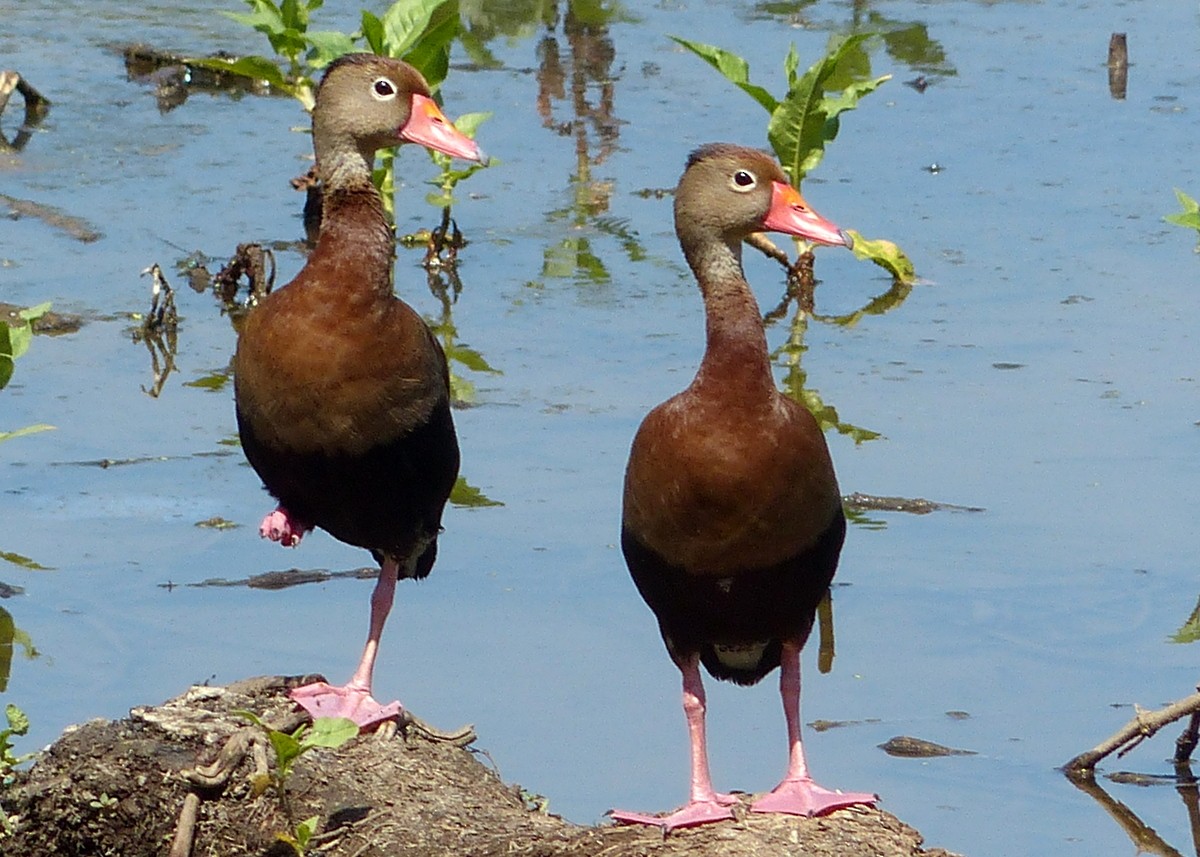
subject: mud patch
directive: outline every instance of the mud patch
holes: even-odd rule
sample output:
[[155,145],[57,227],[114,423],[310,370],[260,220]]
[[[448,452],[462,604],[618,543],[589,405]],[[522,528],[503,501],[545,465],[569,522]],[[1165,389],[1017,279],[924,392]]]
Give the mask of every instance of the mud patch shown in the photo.
[[[533,807],[520,787],[506,784],[472,749],[423,738],[417,728],[403,729],[396,736],[364,735],[336,750],[313,750],[300,758],[288,783],[286,806],[272,790],[258,791],[253,786],[256,769],[271,763],[261,731],[233,712],[252,710],[276,728],[289,728],[301,719],[285,690],[312,677],[266,677],[219,687],[196,687],[161,706],[135,709],[122,721],[97,720],[68,729],[17,782],[0,794],[0,803],[12,822],[13,835],[0,840],[2,853],[36,857],[107,855],[160,857],[170,851],[187,804],[196,812],[191,849],[169,853],[210,857],[242,855],[285,857],[295,852],[276,835],[291,830],[296,820],[317,816],[321,819],[308,853],[344,857],[413,857],[417,855],[635,857],[683,855],[877,857],[954,857],[939,849],[923,851],[921,834],[879,809],[853,808],[815,819],[749,815],[742,804],[736,821],[676,832],[664,839],[657,831],[637,827],[577,826]],[[225,760],[228,776],[215,775]]]

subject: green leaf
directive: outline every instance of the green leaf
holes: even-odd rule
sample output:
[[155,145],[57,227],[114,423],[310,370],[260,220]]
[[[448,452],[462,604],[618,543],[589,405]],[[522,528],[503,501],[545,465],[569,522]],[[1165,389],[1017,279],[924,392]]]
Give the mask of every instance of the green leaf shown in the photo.
[[484,111],[461,114],[453,123],[455,128],[467,136],[473,139],[475,136],[479,127],[494,114],[490,111]]
[[12,703],[8,703],[5,708],[5,713],[9,728],[10,734],[20,735],[24,735],[28,732],[30,725],[28,717],[22,710]]
[[28,349],[33,337],[32,327],[27,320],[22,324],[14,326],[4,322],[0,322],[0,355],[7,356],[14,360],[24,354]]
[[417,42],[429,25],[434,13],[442,6],[454,0],[397,0],[384,14],[381,20],[384,28],[383,53],[388,56],[403,57]]
[[861,44],[870,34],[856,34],[839,41],[832,41],[828,52],[795,81],[785,98],[773,112],[768,127],[768,140],[792,182],[798,185],[807,173],[816,167],[823,157],[825,145],[836,137],[839,129],[838,114],[854,108],[861,97],[875,89],[891,76],[885,76],[872,80],[855,80],[847,84],[836,98],[826,98],[825,94],[835,77],[845,78],[848,74],[846,66],[859,64],[864,54]]
[[48,571],[55,570],[51,567],[47,567],[40,564],[25,556],[12,552],[0,551],[0,559],[31,571]]
[[336,31],[308,32],[305,37],[308,44],[313,48],[308,58],[309,67],[315,69],[321,69],[345,54],[355,51],[357,47],[354,40],[350,35]]
[[479,489],[469,484],[464,477],[459,476],[448,498],[453,505],[461,507],[480,507],[503,506],[502,502],[490,499]]
[[857,258],[870,260],[884,268],[900,283],[911,284],[916,281],[915,267],[911,261],[895,243],[884,239],[866,239],[855,230],[846,230],[854,240],[852,251]]
[[[15,370],[15,365],[11,356],[6,350],[8,347],[7,342],[6,327],[0,324],[0,390],[7,386]],[[0,438],[4,437],[0,434]]]
[[378,17],[369,11],[364,9],[361,18],[362,22],[361,27],[362,35],[370,51],[378,55],[383,55],[385,34],[383,24]]
[[749,65],[746,60],[736,54],[711,45],[691,41],[675,36],[669,36],[672,40],[699,56],[715,68],[732,83],[747,93],[769,112],[774,112],[778,105],[777,101],[765,88],[749,83]]
[[[278,765],[281,775],[285,775],[296,758],[303,752],[300,740],[294,735],[268,728],[268,736],[275,751]],[[297,735],[302,735],[303,726],[296,730]]]
[[432,89],[436,91],[447,76],[449,69],[450,48],[461,28],[458,4],[457,0],[444,0],[435,10],[412,48],[399,54],[405,60],[421,71]]
[[287,79],[282,69],[271,60],[260,56],[248,56],[233,60],[214,58],[190,58],[186,60],[188,64],[264,82],[288,94],[294,94],[295,85]]
[[496,374],[501,374],[498,370],[494,369],[479,352],[467,347],[459,345],[449,345],[446,350],[447,358],[455,361],[474,371]]
[[31,307],[23,309],[18,312],[18,316],[27,321],[31,322],[40,318],[48,312],[52,306],[52,302],[44,302],[44,303]]
[[1200,230],[1200,203],[1176,187],[1175,192],[1177,199],[1183,210],[1182,212],[1165,216],[1164,220],[1175,225]]
[[356,737],[359,733],[359,727],[354,721],[347,718],[337,718],[319,717],[314,719],[312,729],[304,735],[300,749],[305,750],[311,747],[337,748]]

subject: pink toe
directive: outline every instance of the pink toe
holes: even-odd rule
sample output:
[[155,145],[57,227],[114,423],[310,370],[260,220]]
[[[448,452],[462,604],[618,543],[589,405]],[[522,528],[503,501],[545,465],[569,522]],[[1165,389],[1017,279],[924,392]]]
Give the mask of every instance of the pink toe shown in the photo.
[[398,718],[404,708],[397,700],[383,706],[373,698],[368,690],[350,686],[334,687],[324,682],[318,682],[291,690],[290,697],[313,717],[343,717],[352,720],[363,730],[367,730],[385,721]]
[[819,786],[810,779],[785,781],[775,789],[752,804],[751,811],[762,813],[776,813],[806,816],[822,815],[846,807],[858,805],[873,805],[879,799],[875,794],[832,791]]
[[661,827],[665,833],[678,828],[691,827],[735,818],[729,806],[737,801],[732,795],[715,795],[713,800],[692,802],[671,814],[664,816],[649,815],[618,810],[613,810],[609,814],[615,821],[626,824],[639,824]]

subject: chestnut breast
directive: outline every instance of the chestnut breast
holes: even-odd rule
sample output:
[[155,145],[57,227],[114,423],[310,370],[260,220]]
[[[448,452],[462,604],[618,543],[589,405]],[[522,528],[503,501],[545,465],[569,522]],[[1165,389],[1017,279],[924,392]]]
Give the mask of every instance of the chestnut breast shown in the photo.
[[293,283],[273,294],[247,317],[236,356],[237,401],[240,417],[247,421],[258,441],[281,452],[358,454],[406,435],[413,427],[424,424],[434,409],[448,399],[448,379],[444,355],[424,322],[409,306],[388,294],[344,282],[356,274],[350,264],[325,264],[316,257]]
[[774,565],[794,557],[816,543],[840,510],[840,493],[823,436],[809,411],[777,392],[752,404],[736,394],[737,387],[723,387],[710,394],[710,384],[698,383],[651,411],[636,434],[626,475],[623,519],[625,528],[664,559],[696,575],[723,576]]

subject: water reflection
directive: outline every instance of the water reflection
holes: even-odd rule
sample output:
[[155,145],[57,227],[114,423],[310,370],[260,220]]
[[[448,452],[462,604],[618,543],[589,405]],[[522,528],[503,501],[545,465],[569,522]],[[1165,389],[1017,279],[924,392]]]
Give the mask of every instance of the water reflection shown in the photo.
[[[597,284],[610,282],[611,276],[584,230],[589,229],[615,238],[632,262],[645,257],[645,252],[636,234],[619,218],[607,216],[615,183],[595,176],[594,169],[605,163],[617,148],[621,122],[616,116],[614,63],[617,54],[608,30],[611,23],[628,19],[620,7],[587,2],[567,2],[562,13],[557,3],[542,10],[540,16],[547,29],[537,47],[537,111],[543,127],[574,141],[575,169],[570,177],[571,201],[566,207],[546,213],[549,222],[568,221],[572,233],[545,249],[541,276]],[[569,106],[564,115],[555,108],[562,101]],[[565,49],[557,33],[560,23]]]
[[811,16],[810,10],[819,5],[817,0],[799,0],[799,2],[762,2],[753,5],[748,13],[752,19],[779,19],[791,26],[805,29],[851,33],[877,33],[886,52],[894,61],[920,73],[926,85],[939,78],[957,76],[957,70],[949,60],[945,49],[939,41],[931,37],[924,22],[895,19],[876,10],[877,0],[853,0],[849,24],[835,20],[818,20]]
[[24,659],[31,660],[37,658],[40,654],[33,644],[31,639],[27,633],[16,626],[13,616],[7,609],[0,607],[0,692],[7,691],[11,675],[12,665],[15,652],[20,649]]
[[50,107],[50,102],[43,96],[18,73],[10,70],[2,70],[0,74],[0,115],[2,115],[13,93],[18,92],[24,100],[24,116],[21,124],[11,140],[0,130],[0,152],[18,152],[24,149],[32,136],[32,132],[46,116]]
[[[1183,857],[1183,853],[1166,842],[1154,829],[1149,826],[1126,804],[1115,799],[1094,779],[1082,779],[1070,778],[1074,785],[1094,799],[1128,836],[1137,853],[1153,854],[1162,857]],[[1192,853],[1200,857],[1200,800],[1197,789],[1197,780],[1191,771],[1190,765],[1184,764],[1176,767],[1176,789],[1184,805],[1192,835]]]

